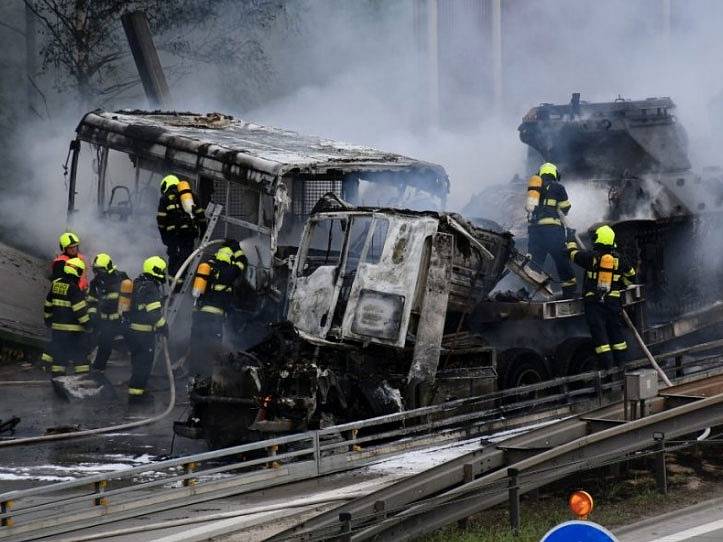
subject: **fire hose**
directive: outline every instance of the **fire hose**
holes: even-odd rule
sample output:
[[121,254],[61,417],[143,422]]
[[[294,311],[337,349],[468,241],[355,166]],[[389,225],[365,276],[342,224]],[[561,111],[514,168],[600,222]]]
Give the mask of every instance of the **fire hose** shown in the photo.
[[[216,240],[212,240],[202,244],[190,254],[179,268],[171,281],[169,289],[170,292],[163,309],[163,314],[164,318],[168,318],[168,310],[171,299],[175,293],[175,289],[181,277],[191,263],[192,263],[196,256],[210,246],[223,243],[223,239],[218,239]],[[174,364],[172,364],[172,369],[175,370],[181,366],[186,359],[182,357]]]
[[625,310],[622,310],[623,318],[635,337],[636,341],[653,367],[668,387],[672,386],[672,383],[665,373],[661,368],[645,344],[642,338]]
[[32,444],[53,441],[67,440],[101,434],[127,430],[151,424],[156,422],[166,417],[174,408],[176,399],[175,382],[173,375],[170,357],[167,345],[167,341],[165,337],[161,339],[161,343],[164,354],[165,366],[168,378],[170,393],[169,404],[163,412],[157,415],[137,421],[116,425],[74,432],[39,436],[35,437],[29,437],[0,441],[0,448],[28,444]]
[[[0,448],[6,447],[55,441],[67,440],[132,429],[152,424],[161,420],[170,414],[174,408],[176,399],[175,380],[173,374],[173,366],[171,361],[166,337],[161,337],[161,343],[170,393],[169,403],[164,411],[157,415],[132,422],[104,427],[73,432],[22,438],[0,441]],[[171,282],[171,294],[166,301],[164,309],[164,316],[167,312],[168,304],[174,289],[180,277],[198,253],[204,250],[209,246],[223,242],[222,240],[215,240],[205,243],[194,250],[181,266]]]

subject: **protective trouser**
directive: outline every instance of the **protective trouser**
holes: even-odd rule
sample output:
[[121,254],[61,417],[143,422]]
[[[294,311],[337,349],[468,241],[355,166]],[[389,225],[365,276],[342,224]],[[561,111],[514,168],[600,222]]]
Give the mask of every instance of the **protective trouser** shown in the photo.
[[131,358],[132,372],[128,387],[128,392],[130,397],[138,397],[143,396],[146,392],[146,386],[151,373],[152,368],[155,355],[155,333],[151,332],[128,331],[128,339]]
[[614,362],[617,367],[623,367],[628,348],[623,329],[622,307],[618,302],[612,302],[586,301],[584,305],[586,320],[590,330],[594,348],[599,364],[599,369],[606,370],[611,369]]
[[167,241],[168,271],[170,276],[174,276],[183,263],[194,250],[195,236],[195,227],[191,232],[180,234],[175,234],[168,237]]
[[87,373],[90,368],[88,360],[88,335],[84,332],[75,332],[52,330],[51,341],[46,352],[43,353],[42,358],[44,369],[52,374],[52,376],[60,376],[68,374],[76,374]]
[[97,325],[97,333],[96,337],[98,346],[96,356],[92,366],[93,369],[102,371],[106,369],[107,362],[113,350],[113,341],[117,336],[122,334],[123,329],[119,321],[105,321],[101,320]]
[[200,311],[194,311],[193,316],[190,351],[190,361],[189,368],[192,375],[210,376],[212,372],[213,368],[212,358],[214,349],[221,345],[223,340],[223,335],[224,315]]
[[547,255],[553,259],[564,295],[572,297],[576,291],[576,278],[571,264],[566,246],[565,228],[555,225],[530,225],[528,229],[528,252],[531,256],[534,263],[543,269]]

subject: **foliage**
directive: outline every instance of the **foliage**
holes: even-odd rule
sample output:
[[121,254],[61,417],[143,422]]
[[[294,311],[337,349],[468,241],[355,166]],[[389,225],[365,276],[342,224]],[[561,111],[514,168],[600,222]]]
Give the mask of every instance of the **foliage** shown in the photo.
[[40,23],[42,69],[54,72],[56,88],[62,92],[69,90],[74,91],[85,105],[93,100],[111,100],[126,90],[138,84],[138,78],[129,63],[130,54],[119,18],[126,12],[139,10],[146,13],[158,48],[169,52],[183,60],[223,65],[264,62],[263,50],[251,31],[266,28],[283,12],[284,2],[268,0],[248,0],[240,3],[227,0],[208,0],[201,2],[194,0],[24,0],[25,5],[34,13]]

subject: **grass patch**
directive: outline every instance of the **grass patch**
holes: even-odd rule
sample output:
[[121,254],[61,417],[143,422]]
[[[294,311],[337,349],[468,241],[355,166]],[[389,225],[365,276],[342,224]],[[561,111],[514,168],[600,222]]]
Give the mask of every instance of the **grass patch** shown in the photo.
[[507,507],[500,506],[481,513],[469,519],[466,528],[451,526],[422,538],[422,542],[538,542],[547,531],[557,524],[574,518],[567,507],[567,499],[571,491],[582,488],[590,492],[595,500],[595,507],[590,520],[612,529],[695,504],[702,501],[723,496],[723,479],[720,465],[723,460],[715,456],[721,450],[715,445],[709,451],[708,457],[703,457],[697,452],[684,452],[670,455],[668,462],[669,494],[663,496],[656,491],[654,478],[645,464],[639,464],[624,469],[622,475],[614,476],[607,471],[601,470],[561,481],[548,488],[541,496],[527,495],[521,499],[521,526],[518,537],[512,535]]

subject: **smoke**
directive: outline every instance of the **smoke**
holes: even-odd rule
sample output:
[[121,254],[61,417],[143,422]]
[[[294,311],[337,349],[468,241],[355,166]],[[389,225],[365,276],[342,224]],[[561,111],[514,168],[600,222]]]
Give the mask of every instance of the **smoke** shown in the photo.
[[[433,103],[428,33],[415,33],[415,1],[404,2],[305,0],[283,3],[284,9],[272,22],[254,30],[235,28],[222,20],[189,30],[189,41],[202,44],[211,33],[249,33],[257,46],[221,65],[162,51],[178,110],[222,111],[263,123],[372,146],[443,164],[452,182],[448,206],[455,211],[464,208],[474,194],[482,201],[517,174],[526,179],[525,147],[519,141],[516,128],[527,109],[541,102],[567,102],[571,92],[580,91],[585,101],[669,95],[678,103],[680,119],[690,134],[691,156],[696,167],[718,163],[719,122],[723,121],[723,72],[717,67],[723,39],[718,27],[723,5],[713,0],[672,1],[670,37],[665,30],[663,3],[657,0],[597,2],[593,0],[554,0],[502,2],[503,97],[499,107],[494,103],[491,72],[491,1],[439,1],[438,25],[439,103]],[[66,195],[60,167],[78,119],[75,104],[64,95],[52,93],[52,73],[41,82],[48,95],[52,122],[25,124],[10,153],[31,169],[31,176],[15,168],[5,181],[20,188],[2,202],[5,238],[16,238],[45,252],[52,251],[58,233],[64,228]],[[122,254],[132,268],[144,254],[159,252],[159,242],[137,233],[108,237],[110,229],[94,219],[92,190],[89,196],[79,195],[84,214],[75,217],[77,232],[103,249],[109,246]],[[594,209],[606,202],[600,194],[575,194],[570,220],[577,226],[600,218]],[[103,106],[146,106],[136,89]],[[79,179],[88,192],[92,173],[86,168]],[[38,219],[28,220],[29,210],[38,210]],[[226,5],[231,14],[236,3],[229,0]]]

